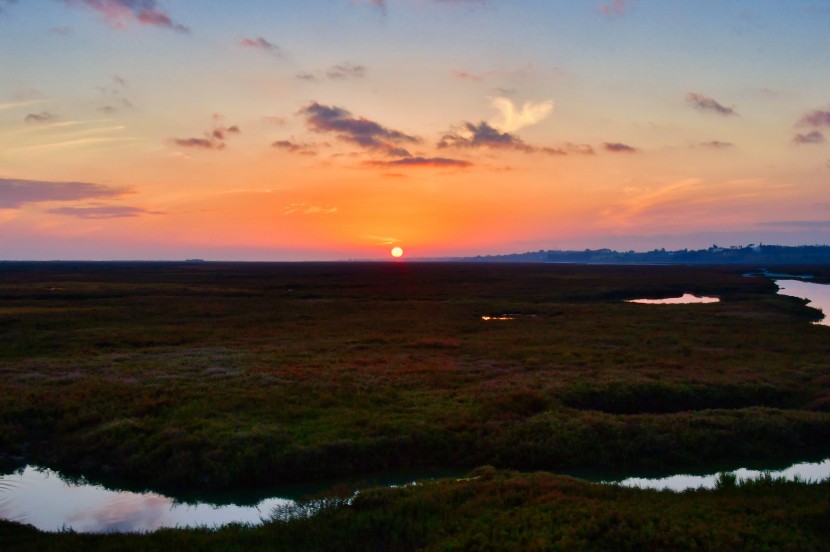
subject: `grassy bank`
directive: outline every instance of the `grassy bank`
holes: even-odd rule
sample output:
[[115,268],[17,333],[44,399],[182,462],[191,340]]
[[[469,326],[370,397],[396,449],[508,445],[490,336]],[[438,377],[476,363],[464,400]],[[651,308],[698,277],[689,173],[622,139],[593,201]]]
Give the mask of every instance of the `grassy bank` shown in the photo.
[[[491,464],[504,468],[557,470],[592,467],[661,470],[733,461],[742,463],[796,460],[824,450],[830,440],[829,329],[807,324],[818,315],[797,299],[777,296],[771,280],[745,277],[735,268],[437,264],[299,264],[295,265],[147,263],[55,264],[3,263],[0,269],[0,456],[6,466],[29,462],[101,478],[115,477],[160,490],[230,487],[315,479],[403,466],[471,466]],[[720,296],[720,304],[659,306],[624,303],[626,298],[678,296],[685,292]],[[482,321],[482,315],[523,314],[511,321]]]
[[602,485],[542,473],[522,474],[480,467],[465,480],[445,480],[412,487],[366,491],[358,496],[351,506],[334,505],[312,518],[289,521],[272,521],[260,527],[228,527],[216,530],[163,530],[147,535],[104,535],[44,534],[23,526],[0,522],[0,538],[6,550],[301,550],[511,550],[522,551],[547,550],[826,550],[830,532],[830,483],[811,485],[764,479],[738,486],[724,479],[721,488],[680,493],[649,491]]

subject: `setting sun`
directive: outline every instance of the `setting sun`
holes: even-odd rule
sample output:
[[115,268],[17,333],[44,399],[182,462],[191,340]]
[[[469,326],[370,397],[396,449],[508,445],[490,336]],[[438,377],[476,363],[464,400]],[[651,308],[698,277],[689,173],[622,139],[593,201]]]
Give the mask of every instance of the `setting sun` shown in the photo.
[[391,251],[391,255],[396,258],[398,258],[402,257],[403,253],[403,249],[400,247],[394,247]]

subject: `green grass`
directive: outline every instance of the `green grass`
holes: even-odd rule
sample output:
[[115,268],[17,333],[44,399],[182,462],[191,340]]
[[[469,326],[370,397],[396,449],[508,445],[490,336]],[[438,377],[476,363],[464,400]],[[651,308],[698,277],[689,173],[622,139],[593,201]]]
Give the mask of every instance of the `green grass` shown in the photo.
[[[0,263],[0,465],[38,464],[105,481],[111,478],[162,491],[256,487],[413,466],[472,467],[488,464],[501,468],[557,471],[592,468],[668,471],[734,464],[762,466],[830,453],[830,329],[808,324],[819,315],[800,300],[777,295],[771,280],[741,277],[745,268],[466,264],[352,264]],[[271,531],[308,531],[329,521],[308,521],[309,529],[228,529],[214,534],[187,533],[194,541],[271,543]],[[720,304],[656,306],[625,303],[628,298],[678,296],[685,292],[722,297]],[[446,549],[483,549],[506,536],[494,533],[479,540],[427,540],[405,533],[404,541]],[[606,516],[629,491],[583,491]],[[482,506],[481,527],[534,523],[497,517],[495,506]],[[550,534],[538,542],[582,543],[585,536]],[[707,542],[706,520],[680,531]],[[512,321],[481,321],[481,315],[526,314]],[[810,272],[826,280],[830,272],[819,267],[793,267],[794,272]],[[453,514],[435,506],[441,527]],[[495,477],[519,485],[524,476],[513,474]],[[341,523],[371,526],[369,515]],[[688,501],[718,502],[704,494]],[[649,534],[667,533],[659,523]],[[793,495],[814,492],[794,486]],[[429,526],[410,529],[432,534]]]

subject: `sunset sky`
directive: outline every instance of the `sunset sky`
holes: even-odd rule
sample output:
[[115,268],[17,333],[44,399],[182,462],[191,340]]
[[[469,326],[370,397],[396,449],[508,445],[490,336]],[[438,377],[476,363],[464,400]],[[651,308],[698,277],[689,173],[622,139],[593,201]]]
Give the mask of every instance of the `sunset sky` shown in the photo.
[[668,249],[765,243],[790,245],[830,242],[830,1],[770,0],[199,0],[0,0],[0,259],[125,259],[304,260],[389,258],[392,247],[402,247],[407,257],[487,254],[548,249]]

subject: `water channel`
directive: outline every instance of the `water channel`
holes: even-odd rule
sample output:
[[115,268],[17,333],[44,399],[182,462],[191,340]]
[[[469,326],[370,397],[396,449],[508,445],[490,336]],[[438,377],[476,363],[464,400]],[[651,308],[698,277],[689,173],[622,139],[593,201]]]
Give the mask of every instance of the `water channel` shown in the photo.
[[[233,523],[258,524],[270,519],[279,511],[284,516],[313,514],[314,503],[302,503],[297,500],[303,493],[280,493],[276,496],[240,499],[193,499],[181,500],[150,492],[136,492],[112,489],[85,481],[65,478],[55,471],[34,466],[27,466],[11,474],[0,475],[0,518],[30,524],[43,531],[58,531],[66,529],[87,533],[126,532],[145,532],[167,527],[216,527]],[[597,483],[676,491],[715,487],[719,473],[703,475],[678,474],[659,478],[628,477],[612,480],[596,479]],[[816,482],[830,478],[830,458],[819,462],[799,463],[782,470],[766,472],[756,470],[738,469],[731,472],[740,481],[765,475]],[[830,310],[830,286],[795,280],[776,280],[781,294],[809,299],[811,306]],[[399,472],[368,482],[377,485],[403,485],[434,478],[454,475],[448,472]],[[635,301],[649,303],[672,304],[692,302],[714,302],[717,298],[700,298],[686,294],[680,299]],[[825,317],[820,323],[830,324]]]

